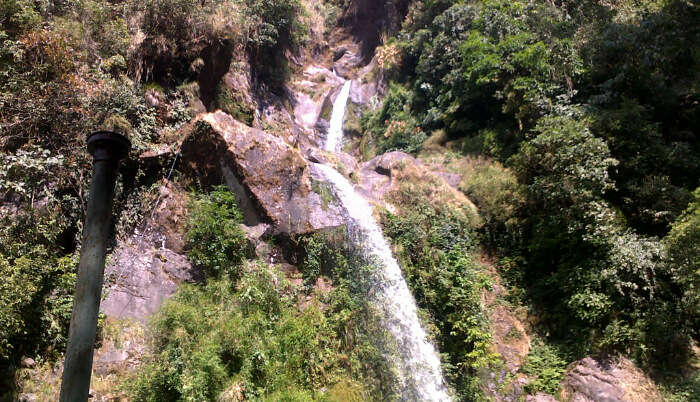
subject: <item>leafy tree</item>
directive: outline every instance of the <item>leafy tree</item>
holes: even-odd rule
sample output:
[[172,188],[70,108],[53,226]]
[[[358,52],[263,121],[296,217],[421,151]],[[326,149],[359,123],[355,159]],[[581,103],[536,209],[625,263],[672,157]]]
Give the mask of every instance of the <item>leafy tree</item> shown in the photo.
[[630,225],[643,233],[663,235],[690,200],[690,193],[700,178],[700,151],[696,128],[700,123],[700,106],[692,100],[697,98],[699,79],[697,72],[700,61],[698,57],[700,33],[696,23],[700,17],[698,6],[687,1],[667,1],[660,7],[642,5],[630,15],[594,25],[593,32],[587,35],[581,51],[587,72],[580,84],[580,98],[588,101],[594,121],[592,129],[596,135],[607,140],[614,157],[620,161],[619,167],[612,173],[617,187],[609,199],[621,208]]
[[562,300],[561,304],[549,308],[553,319],[568,323],[557,327],[559,336],[575,341],[585,350],[589,345],[603,350],[620,350],[648,359],[666,340],[659,335],[658,321],[672,321],[682,329],[691,324],[665,312],[664,303],[675,303],[674,297],[664,291],[665,252],[656,238],[645,238],[625,229],[623,223],[604,199],[605,191],[613,187],[607,170],[617,162],[610,158],[605,142],[593,136],[583,123],[570,117],[549,117],[540,121],[534,131],[535,137],[522,145],[520,153],[513,158],[523,183],[527,184],[528,204],[523,212],[529,225],[524,235],[528,240],[527,257],[532,296],[543,304],[547,300]]
[[671,273],[675,282],[680,286],[681,301],[678,307],[683,317],[683,321],[688,322],[688,326],[696,340],[700,335],[697,330],[700,326],[700,188],[693,192],[694,200],[680,217],[674,223],[671,231],[664,240],[667,247],[671,261]]

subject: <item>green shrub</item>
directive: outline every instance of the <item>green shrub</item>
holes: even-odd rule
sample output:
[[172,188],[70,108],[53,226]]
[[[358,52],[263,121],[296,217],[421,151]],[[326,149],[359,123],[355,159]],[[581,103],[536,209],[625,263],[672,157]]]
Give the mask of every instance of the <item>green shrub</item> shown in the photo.
[[526,389],[529,393],[534,394],[542,392],[552,395],[558,395],[565,370],[566,365],[566,361],[555,347],[550,345],[539,339],[536,339],[532,346],[524,364],[521,368],[521,372],[535,378],[525,386]]
[[0,274],[4,279],[0,285],[0,302],[4,306],[0,315],[0,361],[10,361],[21,356],[35,356],[40,355],[57,356],[65,347],[73,300],[72,294],[75,278],[76,260],[70,257],[59,258],[52,256],[41,246],[36,246],[20,257],[14,258],[0,254]]
[[660,389],[663,397],[666,402],[696,402],[700,401],[700,373],[696,372],[687,377],[674,379],[671,383],[663,384]]
[[378,154],[390,151],[401,151],[409,153],[416,153],[421,147],[427,137],[412,114],[410,106],[411,94],[406,88],[398,85],[392,85],[389,90],[380,108],[374,111],[366,111],[360,119],[364,137],[364,147],[370,147]]
[[128,136],[136,152],[142,152],[148,149],[149,144],[156,141],[159,131],[159,127],[165,122],[158,122],[155,109],[147,107],[143,94],[135,82],[123,75],[116,79],[106,76],[101,76],[101,85],[97,87],[93,94],[85,100],[85,108],[96,111],[88,123],[91,129],[112,129]]
[[499,162],[480,157],[481,158],[469,158],[465,163],[457,166],[462,177],[459,189],[467,195],[478,207],[479,213],[484,220],[488,245],[492,247],[503,246],[500,238],[508,235],[517,225],[517,212],[524,200],[521,186],[512,171],[502,166]]
[[12,35],[16,35],[26,30],[37,26],[41,21],[41,15],[36,3],[30,0],[5,0],[0,5],[0,21],[3,21],[2,32],[6,32]]
[[210,280],[204,287],[184,285],[172,299],[166,303],[153,322],[156,351],[147,364],[136,376],[131,392],[135,400],[216,400],[222,392],[236,389],[245,399],[258,398],[277,400],[312,400],[322,393],[320,388],[341,382],[351,382],[346,373],[340,341],[329,319],[314,305],[299,312],[294,294],[289,294],[289,285],[280,272],[262,263],[246,267],[237,285],[229,279]]
[[246,238],[240,226],[243,221],[241,213],[238,208],[234,194],[223,186],[219,186],[207,194],[195,196],[191,203],[187,227],[187,244],[189,249],[188,256],[195,265],[202,269],[204,274],[209,277],[218,277],[227,276],[233,278],[239,277],[242,262],[246,259],[247,247]]
[[700,337],[700,187],[693,192],[694,199],[684,213],[675,221],[669,234],[664,240],[670,259],[671,272],[674,282],[678,284],[681,290],[681,298],[679,308],[684,321],[689,323],[688,328],[697,341]]
[[326,316],[341,341],[342,358],[351,378],[355,379],[362,387],[352,382],[341,382],[335,385],[324,398],[331,400],[353,400],[358,398],[365,401],[369,395],[372,399],[389,400],[397,398],[397,379],[391,362],[387,357],[396,353],[394,338],[385,328],[383,315],[376,306],[373,295],[376,284],[376,266],[361,256],[352,244],[345,229],[341,228],[325,232],[321,232],[298,239],[299,244],[304,251],[301,260],[300,268],[309,288],[321,274],[332,280],[333,289],[321,298],[321,302],[327,303]]
[[[677,335],[687,333],[691,322],[677,312],[679,300],[667,281],[665,250],[657,238],[645,237],[625,228],[624,222],[604,198],[606,192],[614,188],[608,170],[618,163],[611,158],[606,142],[593,136],[583,122],[560,116],[541,119],[533,133],[537,136],[522,145],[520,153],[513,158],[514,166],[526,188],[526,201],[521,213],[525,223],[523,237],[526,241],[524,255],[528,263],[523,279],[527,282],[533,299],[548,306],[543,312],[553,324],[551,334],[575,344],[580,354],[588,350],[626,353],[648,364],[654,356],[666,356],[677,342]],[[672,334],[663,331],[664,322],[668,325],[672,322],[677,331]],[[548,300],[563,300],[553,307]]]

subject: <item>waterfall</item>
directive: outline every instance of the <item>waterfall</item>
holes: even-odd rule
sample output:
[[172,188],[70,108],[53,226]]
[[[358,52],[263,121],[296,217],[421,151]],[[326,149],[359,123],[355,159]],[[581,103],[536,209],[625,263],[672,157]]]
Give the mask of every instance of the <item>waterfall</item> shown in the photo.
[[[331,167],[319,164],[314,164],[332,185],[334,192],[347,212],[349,220],[349,228],[357,245],[364,253],[366,258],[377,262],[378,268],[376,275],[378,290],[377,305],[383,309],[387,329],[396,340],[398,345],[398,358],[394,359],[402,382],[399,386],[404,400],[439,401],[450,400],[445,383],[441,374],[439,357],[434,347],[428,342],[426,334],[420,323],[415,302],[402,275],[401,269],[392,254],[390,246],[384,237],[380,227],[372,215],[373,208],[362,196],[357,193],[347,179]],[[342,138],[342,119],[350,81],[347,81],[335,102],[326,150],[334,150],[337,142]]]
[[330,125],[325,145],[325,150],[329,151],[338,152],[343,135],[343,123],[347,101],[348,100],[351,84],[351,80],[346,80],[340,92],[337,96],[334,102],[330,121]]

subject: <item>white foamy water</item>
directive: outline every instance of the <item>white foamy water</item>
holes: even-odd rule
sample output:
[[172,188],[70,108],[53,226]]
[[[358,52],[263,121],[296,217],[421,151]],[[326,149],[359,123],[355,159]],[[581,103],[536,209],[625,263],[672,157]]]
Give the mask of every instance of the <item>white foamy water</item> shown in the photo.
[[331,115],[330,125],[324,149],[328,151],[338,152],[343,135],[343,122],[351,85],[351,80],[346,80],[340,92],[335,99]]
[[357,193],[346,178],[329,166],[317,164],[317,166],[332,185],[335,193],[346,210],[352,224],[356,226],[352,230],[359,247],[365,252],[367,257],[378,262],[377,284],[380,288],[377,303],[384,309],[387,329],[395,338],[398,344],[399,358],[397,364],[404,382],[401,387],[407,400],[417,398],[422,401],[444,401],[449,399],[440,368],[440,361],[435,349],[427,340],[426,334],[419,321],[415,302],[402,275],[401,268],[393,257],[390,247],[383,235],[378,224],[372,215],[373,209],[367,201]]
[[[401,268],[394,258],[390,247],[383,235],[380,227],[372,215],[373,208],[362,196],[357,193],[347,179],[331,167],[320,164],[314,164],[332,185],[334,192],[347,212],[352,238],[368,259],[377,262],[376,282],[378,287],[377,304],[384,312],[385,324],[388,330],[397,342],[398,356],[393,359],[399,371],[401,384],[399,384],[403,400],[437,401],[450,401],[444,379],[441,373],[439,357],[433,345],[428,342],[426,334],[420,323],[415,302],[402,275]],[[334,104],[329,133],[325,149],[335,151],[343,135],[342,122],[351,82],[347,80]]]

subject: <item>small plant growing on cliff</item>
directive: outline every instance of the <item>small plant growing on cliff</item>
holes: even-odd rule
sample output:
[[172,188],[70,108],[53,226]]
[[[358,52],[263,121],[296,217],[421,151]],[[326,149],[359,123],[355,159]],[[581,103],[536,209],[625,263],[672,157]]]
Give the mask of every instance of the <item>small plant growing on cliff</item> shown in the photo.
[[207,194],[195,196],[191,204],[188,224],[187,241],[190,249],[188,255],[191,261],[200,268],[207,277],[219,277],[223,276],[238,277],[240,273],[240,267],[246,256],[246,238],[239,224],[243,221],[241,213],[237,206],[234,194],[227,190],[225,186],[219,186]]
[[538,392],[544,392],[554,396],[559,392],[560,384],[563,378],[563,374],[565,370],[566,362],[562,357],[560,352],[555,347],[545,343],[541,340],[536,340],[528,355],[525,363],[521,369],[525,373],[536,378],[526,385],[526,389],[529,393],[534,394]]

